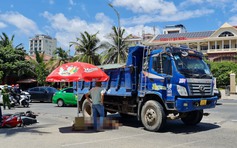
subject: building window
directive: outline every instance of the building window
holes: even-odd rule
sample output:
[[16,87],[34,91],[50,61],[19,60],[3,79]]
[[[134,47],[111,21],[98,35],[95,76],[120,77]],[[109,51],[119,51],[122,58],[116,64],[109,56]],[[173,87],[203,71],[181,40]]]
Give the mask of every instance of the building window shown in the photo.
[[212,45],[211,49],[215,49],[215,45]]
[[220,49],[220,46],[218,45],[217,44],[216,49]]
[[224,31],[226,32],[222,32],[219,36],[219,37],[223,37],[234,36],[234,34],[228,31]]
[[230,48],[229,47],[229,45],[224,45],[224,49]]
[[201,50],[208,50],[208,46],[201,46]]

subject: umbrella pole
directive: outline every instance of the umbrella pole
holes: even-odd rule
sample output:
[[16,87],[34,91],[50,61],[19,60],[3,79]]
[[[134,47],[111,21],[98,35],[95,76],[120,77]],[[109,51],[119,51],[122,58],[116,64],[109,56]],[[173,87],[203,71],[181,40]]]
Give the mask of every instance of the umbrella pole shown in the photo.
[[80,110],[78,96],[78,81],[76,81],[76,86],[77,100],[77,117],[79,117]]

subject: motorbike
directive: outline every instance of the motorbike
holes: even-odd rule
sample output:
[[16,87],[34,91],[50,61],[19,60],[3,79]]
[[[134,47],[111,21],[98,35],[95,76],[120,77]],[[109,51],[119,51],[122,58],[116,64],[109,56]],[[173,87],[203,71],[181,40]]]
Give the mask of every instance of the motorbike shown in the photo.
[[2,123],[0,125],[1,127],[6,128],[19,127],[33,124],[37,123],[36,116],[38,116],[31,111],[27,111],[25,112],[18,112],[14,114],[3,114],[2,119]]
[[21,93],[17,95],[13,96],[11,95],[9,99],[10,99],[11,103],[12,108],[13,107],[18,106],[29,107],[29,103],[31,102],[30,95],[28,92],[22,91],[21,92]]

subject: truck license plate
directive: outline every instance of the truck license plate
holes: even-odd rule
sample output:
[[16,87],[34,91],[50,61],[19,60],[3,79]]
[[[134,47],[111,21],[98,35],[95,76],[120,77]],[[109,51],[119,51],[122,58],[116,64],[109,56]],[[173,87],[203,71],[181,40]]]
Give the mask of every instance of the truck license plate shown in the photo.
[[207,100],[201,100],[200,103],[201,107],[202,106],[207,104]]

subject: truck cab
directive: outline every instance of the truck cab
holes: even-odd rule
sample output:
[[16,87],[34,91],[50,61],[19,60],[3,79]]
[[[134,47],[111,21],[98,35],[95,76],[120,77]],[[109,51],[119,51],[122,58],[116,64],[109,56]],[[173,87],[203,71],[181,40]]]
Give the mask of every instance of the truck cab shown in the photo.
[[202,54],[193,50],[189,49],[172,47],[165,50],[157,50],[151,51],[149,61],[148,63],[149,65],[147,70],[144,70],[144,72],[147,77],[147,89],[151,91],[157,92],[160,97],[162,97],[167,109],[175,110],[179,112],[185,112],[202,109],[206,108],[215,107],[215,101],[210,101],[210,99],[213,100],[214,93],[213,89],[214,85],[213,77],[208,66],[202,58],[203,56]]

